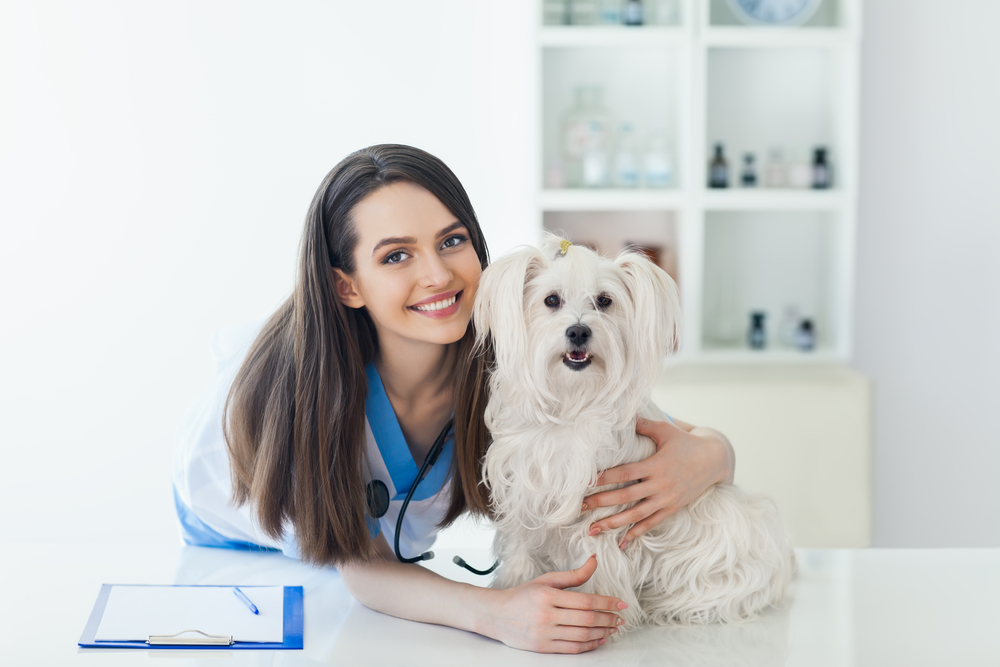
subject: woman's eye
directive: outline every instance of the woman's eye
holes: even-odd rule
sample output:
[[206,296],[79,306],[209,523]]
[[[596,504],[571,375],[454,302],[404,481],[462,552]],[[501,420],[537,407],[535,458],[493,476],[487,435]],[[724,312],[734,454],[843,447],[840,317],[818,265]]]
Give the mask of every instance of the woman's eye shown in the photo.
[[612,299],[604,295],[600,295],[596,300],[598,305],[601,309],[605,309],[612,304]]
[[398,250],[390,253],[386,255],[382,262],[384,264],[391,264],[400,263],[408,254],[402,250]]
[[561,302],[559,296],[555,294],[551,294],[545,298],[544,302],[547,307],[552,308],[558,308]]
[[447,238],[441,246],[445,248],[450,248],[455,247],[467,241],[466,237],[462,235],[454,235]]

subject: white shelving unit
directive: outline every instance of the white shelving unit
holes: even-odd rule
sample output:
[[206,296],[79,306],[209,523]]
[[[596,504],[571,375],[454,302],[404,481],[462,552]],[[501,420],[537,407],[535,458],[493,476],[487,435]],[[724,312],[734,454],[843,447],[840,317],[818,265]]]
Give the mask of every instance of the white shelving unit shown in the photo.
[[[614,254],[627,242],[659,249],[661,266],[672,273],[680,286],[685,318],[680,362],[839,362],[849,360],[857,199],[858,104],[861,0],[824,0],[813,19],[799,28],[775,28],[740,25],[724,0],[681,0],[678,26],[543,26],[541,5],[538,12],[540,187],[537,199],[541,227],[565,232],[572,239]],[[545,189],[546,169],[561,158],[561,121],[572,105],[572,91],[578,85],[600,85],[605,91],[605,105],[618,121],[633,122],[639,137],[654,130],[667,137],[677,174],[672,187],[661,189]],[[828,148],[834,184],[829,190],[744,188],[738,185],[743,152],[754,152],[760,181],[770,148],[780,147],[790,162],[808,162],[819,145]],[[818,344],[813,352],[778,345],[778,327],[787,305],[813,320]],[[707,168],[714,143],[724,143],[730,170],[730,189],[707,189]],[[748,349],[746,335],[751,310],[767,311],[768,346],[764,351]]]

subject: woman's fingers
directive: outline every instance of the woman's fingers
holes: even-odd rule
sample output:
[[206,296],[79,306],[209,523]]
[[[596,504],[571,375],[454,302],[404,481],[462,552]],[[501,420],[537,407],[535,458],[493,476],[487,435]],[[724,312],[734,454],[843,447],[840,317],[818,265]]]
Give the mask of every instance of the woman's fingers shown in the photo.
[[652,499],[646,499],[627,510],[592,523],[589,533],[593,537],[602,532],[613,530],[632,524],[639,524],[659,511],[666,509],[668,513],[664,517],[672,513],[673,509],[660,507],[657,502]]
[[588,642],[603,638],[609,637],[618,631],[617,627],[593,627],[571,626],[557,626],[555,633],[555,639],[560,640],[576,642]]
[[594,484],[594,486],[601,486],[611,484],[623,483],[642,479],[648,476],[648,466],[644,465],[645,461],[626,464],[612,468],[606,470],[600,474]]
[[620,627],[625,622],[618,614],[607,611],[585,611],[577,609],[563,609],[555,614],[554,618],[556,623],[563,626],[573,626],[585,628],[592,628],[607,629]]
[[[518,638],[513,642],[501,639],[510,645],[548,652],[578,653],[595,649],[602,644],[624,624],[618,613],[628,608],[628,604],[615,597],[563,590],[581,585],[591,578],[597,567],[596,555],[592,555],[581,567],[571,570],[547,573],[524,585],[507,590],[519,608],[514,625],[521,628]],[[525,620],[530,631],[525,637]]]
[[664,508],[655,512],[631,527],[623,538],[619,543],[619,548],[623,549],[632,541],[646,532],[650,530],[672,514],[676,512],[676,508]]
[[611,612],[615,613],[628,608],[628,604],[614,597],[583,593],[572,591],[558,591],[553,597],[552,602],[554,606],[566,610],[580,610],[586,612]]
[[647,483],[639,482],[641,483],[631,485],[617,489],[603,492],[584,498],[581,511],[588,511],[599,507],[629,504],[647,497],[651,490]]
[[578,642],[558,640],[554,640],[551,645],[553,653],[577,654],[593,650],[606,643],[607,639],[603,638],[587,642]]
[[572,570],[551,572],[542,575],[536,578],[534,582],[558,589],[570,588],[579,586],[589,580],[596,570],[597,566],[597,559],[595,553],[580,567]]

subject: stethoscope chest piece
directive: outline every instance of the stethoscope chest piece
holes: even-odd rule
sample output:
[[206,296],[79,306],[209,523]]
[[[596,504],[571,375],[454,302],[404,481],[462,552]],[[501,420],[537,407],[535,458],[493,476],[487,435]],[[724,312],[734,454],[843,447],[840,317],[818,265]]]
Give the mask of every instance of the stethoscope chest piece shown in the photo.
[[390,500],[388,488],[385,483],[380,480],[376,479],[368,483],[366,487],[366,498],[368,510],[370,515],[375,518],[380,518],[385,515],[388,510]]

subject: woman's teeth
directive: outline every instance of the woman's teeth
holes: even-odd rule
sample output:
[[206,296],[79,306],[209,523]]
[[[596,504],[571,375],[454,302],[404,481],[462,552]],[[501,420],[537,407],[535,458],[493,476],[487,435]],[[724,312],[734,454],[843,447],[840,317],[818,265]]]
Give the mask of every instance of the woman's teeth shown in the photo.
[[433,311],[443,309],[448,307],[455,303],[457,296],[456,294],[450,298],[428,304],[414,306],[415,309],[422,311]]

